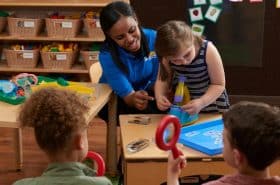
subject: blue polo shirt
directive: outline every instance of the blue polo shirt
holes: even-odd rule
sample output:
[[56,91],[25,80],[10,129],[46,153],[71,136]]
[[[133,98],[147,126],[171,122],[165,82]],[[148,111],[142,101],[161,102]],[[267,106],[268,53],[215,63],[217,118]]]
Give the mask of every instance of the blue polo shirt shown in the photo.
[[147,39],[150,51],[149,57],[145,57],[142,55],[136,56],[120,47],[118,49],[119,55],[121,60],[128,69],[128,74],[125,74],[114,62],[106,44],[106,42],[100,51],[99,58],[102,67],[103,73],[100,80],[100,83],[106,83],[110,85],[117,95],[123,98],[129,94],[134,90],[136,91],[144,88],[149,81],[151,81],[151,86],[155,83],[157,75],[159,63],[157,56],[155,55],[154,48],[156,34],[155,30],[149,29],[142,29]]

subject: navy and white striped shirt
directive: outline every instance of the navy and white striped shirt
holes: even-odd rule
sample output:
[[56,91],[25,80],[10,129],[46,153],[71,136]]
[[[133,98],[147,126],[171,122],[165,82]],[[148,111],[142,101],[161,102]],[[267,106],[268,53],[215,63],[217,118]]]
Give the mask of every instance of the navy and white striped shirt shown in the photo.
[[[200,97],[205,94],[210,84],[210,78],[208,73],[208,69],[206,61],[206,52],[208,43],[209,42],[205,40],[202,45],[199,51],[199,53],[191,63],[192,64],[184,65],[176,65],[172,63],[170,63],[171,68],[174,70],[173,81],[172,87],[175,89],[177,85],[179,76],[185,76],[186,78],[186,82],[185,82],[190,92],[191,98],[191,99],[195,99]],[[222,94],[216,100],[206,107],[201,110],[202,114],[203,113],[225,112],[229,107],[229,101],[228,96],[226,90],[224,90]]]

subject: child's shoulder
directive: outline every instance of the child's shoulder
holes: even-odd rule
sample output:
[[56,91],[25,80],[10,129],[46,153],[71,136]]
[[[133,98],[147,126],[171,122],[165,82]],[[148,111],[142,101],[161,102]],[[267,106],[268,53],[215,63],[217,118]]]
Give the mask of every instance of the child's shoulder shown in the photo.
[[12,184],[14,185],[33,185],[37,184],[37,178],[39,177],[34,177],[36,178],[25,178],[17,181]]
[[[90,177],[88,182],[88,185],[108,185],[112,185],[111,181],[106,177]],[[85,185],[83,184],[87,185],[87,184],[83,183],[80,184],[83,185],[81,184]]]
[[63,182],[62,179],[52,178],[50,177],[47,179],[41,176],[42,177],[29,178],[21,179],[12,184],[15,185],[32,185],[51,184],[59,184],[63,185],[64,184],[66,185],[72,182],[75,182],[76,185],[112,185],[111,181],[108,178],[104,177],[98,177],[82,176],[78,176],[66,179]]

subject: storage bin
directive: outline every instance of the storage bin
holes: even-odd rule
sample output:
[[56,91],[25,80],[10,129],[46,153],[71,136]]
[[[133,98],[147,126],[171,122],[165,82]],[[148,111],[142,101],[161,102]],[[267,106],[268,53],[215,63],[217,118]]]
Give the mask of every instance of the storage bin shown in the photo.
[[79,52],[81,53],[83,60],[87,69],[90,69],[90,67],[93,63],[98,62],[99,55],[99,51],[83,51]]
[[36,36],[40,33],[41,29],[43,26],[43,21],[42,19],[30,18],[20,18],[8,17],[8,24],[9,34],[13,36],[29,37]]
[[93,38],[93,37],[98,39],[99,40],[104,40],[105,38],[105,36],[100,26],[99,20],[98,19],[94,19],[86,18],[82,21],[84,21],[84,25],[89,37]]
[[7,18],[5,17],[0,17],[0,34],[3,30],[4,32],[5,26],[6,28]]
[[55,69],[70,69],[76,59],[77,55],[78,52],[76,51],[57,52],[45,52],[41,51],[41,57],[43,65],[44,68]]
[[81,27],[81,23],[82,23],[80,19],[56,19],[46,18],[46,25],[47,33],[49,37],[57,37],[68,38],[75,37],[78,33]]
[[18,68],[35,68],[38,62],[39,58],[39,49],[29,50],[18,50],[4,49],[4,54],[7,60],[7,63],[9,67]]

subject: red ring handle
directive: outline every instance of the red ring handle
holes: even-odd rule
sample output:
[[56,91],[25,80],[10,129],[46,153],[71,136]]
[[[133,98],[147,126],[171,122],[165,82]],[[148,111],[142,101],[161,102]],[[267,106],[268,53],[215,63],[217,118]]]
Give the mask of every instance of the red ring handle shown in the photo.
[[[172,150],[172,151],[174,158],[176,158],[180,155],[180,151],[177,149],[176,144],[179,137],[180,131],[181,126],[179,120],[176,116],[171,115],[167,115],[163,117],[158,126],[156,131],[156,135],[155,137],[157,146],[161,149],[164,150]],[[174,128],[174,134],[170,142],[166,143],[164,142],[163,135],[166,128],[169,124],[173,124]]]
[[91,159],[97,163],[97,176],[104,176],[105,172],[105,163],[101,155],[97,153],[92,151],[88,151],[86,158],[87,158]]

